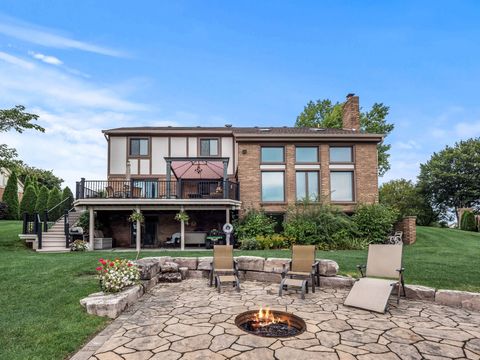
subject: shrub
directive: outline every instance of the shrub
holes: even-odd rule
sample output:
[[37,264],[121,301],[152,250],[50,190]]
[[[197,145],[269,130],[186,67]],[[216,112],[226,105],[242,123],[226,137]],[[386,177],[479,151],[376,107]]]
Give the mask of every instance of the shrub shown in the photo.
[[263,250],[274,249],[281,249],[290,247],[290,243],[284,235],[280,234],[273,234],[271,235],[261,235],[256,237],[255,239],[258,245],[258,248]]
[[129,286],[132,286],[139,283],[140,275],[138,267],[128,260],[124,259],[117,259],[113,260],[101,259],[99,261],[101,265],[96,268],[102,291],[109,293],[113,293],[118,292]]
[[47,187],[46,186],[42,186],[38,194],[36,203],[35,210],[41,217],[43,221],[44,219],[44,214],[47,209],[47,204],[49,195],[49,191]]
[[8,207],[9,206],[5,203],[0,201],[0,220],[6,219]]
[[73,251],[84,251],[88,250],[88,242],[81,240],[74,240],[70,245],[70,250]]
[[475,216],[472,212],[467,210],[463,212],[461,220],[460,227],[461,230],[470,231],[477,231],[476,221],[475,220]]
[[322,204],[312,204],[304,203],[293,206],[288,209],[286,219],[284,223],[284,235],[292,242],[296,244],[307,244],[316,245],[321,249],[336,249],[338,242],[344,243],[353,238],[356,229],[350,218],[339,210],[330,206]]
[[263,211],[253,210],[249,210],[242,219],[236,220],[234,225],[236,237],[241,240],[243,239],[252,238],[259,236],[271,235],[275,233],[274,229],[276,224],[275,220],[267,215]]
[[18,180],[15,171],[12,171],[7,182],[3,196],[3,202],[6,203],[7,207],[6,215],[5,219],[16,220],[19,218],[19,210],[18,187]]
[[358,237],[365,240],[369,243],[383,243],[386,239],[389,233],[392,231],[394,222],[398,219],[398,212],[390,207],[380,204],[365,204],[357,207],[356,211],[352,218],[355,224],[356,224]]
[[243,250],[258,250],[260,249],[260,245],[256,238],[244,238],[240,240],[240,249]]
[[71,209],[73,205],[74,197],[72,192],[68,186],[66,187],[65,187],[62,193],[62,201],[66,200],[65,201],[62,206],[62,214],[64,214],[66,210],[67,212]]
[[31,215],[35,212],[35,208],[37,199],[37,197],[34,186],[30,184],[25,189],[22,199],[20,203],[20,214],[22,217],[24,212],[28,213],[30,216]]
[[[78,226],[82,228],[84,232],[84,234],[88,233],[89,229],[89,221],[90,217],[89,215],[89,211],[84,211],[80,216],[77,222],[76,226]],[[94,229],[102,229],[102,225],[96,216],[95,218]]]
[[56,206],[60,204],[62,200],[62,196],[59,189],[57,188],[53,188],[49,193],[48,199],[47,202],[47,208],[48,210],[52,209],[53,210],[49,211],[48,217],[49,215],[49,221],[55,221],[59,219],[61,217],[62,213],[62,206]]

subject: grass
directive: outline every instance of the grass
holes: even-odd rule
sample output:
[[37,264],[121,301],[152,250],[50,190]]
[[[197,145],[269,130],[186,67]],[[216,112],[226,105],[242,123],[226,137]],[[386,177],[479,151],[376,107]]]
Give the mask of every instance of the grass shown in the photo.
[[[134,258],[136,254],[132,252],[112,252],[108,251],[83,253],[41,254],[32,252],[24,247],[17,236],[21,229],[21,223],[17,221],[0,221],[0,323],[2,327],[0,334],[0,359],[62,359],[78,349],[94,334],[106,326],[109,320],[89,315],[79,306],[79,299],[99,289],[93,273],[99,257],[117,257]],[[419,227],[417,231],[417,244],[405,248],[404,257],[407,284],[418,284],[440,288],[480,291],[480,267],[476,266],[480,253],[480,234],[465,232],[457,230]],[[341,274],[355,274],[355,265],[366,262],[366,251],[331,251],[318,253],[318,257],[332,259],[339,262]],[[181,252],[177,251],[147,251],[140,256],[168,255],[173,256],[208,256],[212,252],[198,251]],[[236,251],[236,255],[256,255],[266,257],[290,257],[289,250],[271,250],[269,251]]]

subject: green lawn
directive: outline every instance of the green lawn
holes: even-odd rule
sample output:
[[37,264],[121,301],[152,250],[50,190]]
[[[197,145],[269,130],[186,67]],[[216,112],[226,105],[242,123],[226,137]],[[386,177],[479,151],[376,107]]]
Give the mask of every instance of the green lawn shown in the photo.
[[[99,257],[120,257],[135,258],[135,252],[113,252],[46,254],[38,254],[26,249],[21,243],[17,235],[21,229],[21,223],[12,221],[0,221],[0,359],[62,359],[77,349],[98,331],[106,326],[108,320],[86,314],[79,304],[79,299],[99,289],[93,273]],[[404,259],[407,283],[462,290],[480,291],[480,268],[478,264],[480,253],[480,234],[447,229],[427,228],[419,227],[418,232],[418,240],[416,244],[405,248]],[[332,259],[338,261],[342,274],[355,274],[355,265],[366,261],[366,251],[332,251],[318,253],[319,257]],[[271,251],[237,251],[238,255],[244,254],[268,257],[287,257],[291,254],[283,249]],[[170,256],[207,256],[211,253],[202,251],[176,252],[167,252]],[[141,256],[165,255],[166,253],[149,251],[141,254]]]

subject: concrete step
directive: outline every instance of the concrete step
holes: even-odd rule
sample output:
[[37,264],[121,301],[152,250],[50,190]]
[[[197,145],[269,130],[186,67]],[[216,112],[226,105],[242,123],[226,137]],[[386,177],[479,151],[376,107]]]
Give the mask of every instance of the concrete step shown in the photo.
[[41,252],[56,253],[61,253],[70,252],[70,249],[63,247],[64,248],[58,247],[46,247],[48,248],[42,247],[42,249],[37,249],[37,252]]
[[58,246],[61,247],[65,247],[65,240],[61,241],[62,240],[53,240],[43,241],[43,238],[42,240],[42,247],[54,247]]
[[46,232],[48,233],[44,233],[42,238],[44,239],[51,238],[65,238],[65,234],[61,233],[54,233]]

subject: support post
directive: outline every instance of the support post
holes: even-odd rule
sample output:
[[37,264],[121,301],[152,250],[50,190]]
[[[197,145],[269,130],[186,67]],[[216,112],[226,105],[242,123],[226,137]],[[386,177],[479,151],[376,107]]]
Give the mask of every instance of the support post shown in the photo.
[[171,178],[171,162],[172,161],[168,160],[166,162],[166,193],[167,191],[166,197],[169,198],[170,198]]
[[21,233],[26,234],[28,233],[28,217],[29,217],[27,212],[24,212],[23,215],[23,232]]
[[[140,252],[141,248],[141,224],[140,220],[137,220],[136,223],[136,249],[137,253]],[[137,205],[136,210],[139,214],[140,213],[140,209]]]
[[94,250],[94,226],[95,220],[94,216],[94,211],[93,207],[90,207],[89,210],[89,244],[90,250]]
[[230,223],[230,209],[228,208],[226,208],[226,223]]
[[228,184],[227,177],[228,165],[228,161],[224,160],[223,163],[223,198],[226,199],[228,198]]
[[[182,251],[185,250],[185,224],[184,220],[181,220],[181,249]],[[181,210],[182,213],[184,211],[184,207],[182,205]]]

